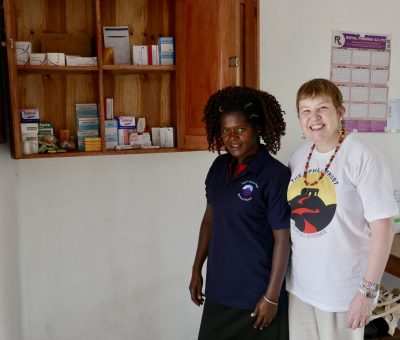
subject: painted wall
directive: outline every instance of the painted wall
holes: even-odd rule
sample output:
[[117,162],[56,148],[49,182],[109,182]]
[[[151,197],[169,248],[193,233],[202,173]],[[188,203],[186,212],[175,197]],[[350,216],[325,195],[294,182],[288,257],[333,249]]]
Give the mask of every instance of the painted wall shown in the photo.
[[[391,65],[389,87],[389,99],[400,99],[400,31],[397,21],[397,14],[400,9],[400,3],[396,0],[386,0],[377,8],[377,3],[371,0],[338,0],[334,2],[311,0],[298,1],[294,0],[260,0],[260,30],[261,56],[260,71],[261,87],[267,90],[276,96],[287,113],[287,133],[282,143],[283,147],[278,157],[285,163],[295,148],[302,143],[300,129],[298,125],[295,98],[297,90],[301,84],[310,79],[318,77],[330,78],[330,70],[331,36],[333,30],[339,30],[369,33],[392,33]],[[375,133],[359,133],[359,137],[377,146],[386,157],[390,165],[395,189],[400,190],[400,156],[398,149],[400,142],[400,133],[395,134]],[[384,286],[391,288],[400,286],[400,279],[385,273],[383,279]]]
[[20,293],[20,264],[18,223],[17,218],[17,201],[16,197],[17,177],[17,171],[16,162],[11,159],[7,144],[0,147],[0,245],[0,340],[22,340],[21,304]]
[[20,182],[18,186],[22,257],[22,294],[24,310],[24,340],[58,340],[195,339],[202,311],[190,302],[188,287],[197,239],[198,229],[205,206],[204,189],[204,178],[214,156],[206,152],[192,152],[154,155],[83,157],[67,159],[28,160],[18,161]]
[[[313,0],[298,1],[294,0],[261,0],[260,21],[261,39],[261,87],[276,95],[287,113],[287,134],[283,142],[284,148],[280,154],[280,159],[287,160],[292,152],[301,142],[295,105],[295,98],[297,90],[301,84],[310,79],[318,77],[330,78],[330,70],[331,36],[333,30],[343,30],[368,33],[392,33],[391,71],[389,85],[389,98],[400,98],[400,80],[398,76],[400,72],[400,31],[396,14],[400,8],[400,3],[395,0],[386,0],[377,8],[377,3],[370,0],[339,0],[334,2]],[[396,187],[400,189],[400,158],[398,154],[394,156],[388,146],[393,145],[400,145],[400,134],[362,133],[360,137],[378,146],[385,155],[389,159]]]
[[[121,340],[130,339],[151,340],[155,339],[178,340],[195,339],[202,312],[190,302],[188,290],[190,271],[196,245],[198,229],[205,205],[204,192],[204,178],[214,155],[204,152],[144,155],[91,157],[56,159],[10,161],[5,150],[0,150],[1,187],[0,206],[4,213],[0,215],[1,240],[0,277],[0,303],[0,327],[4,340],[19,340],[18,258],[20,258],[23,335],[23,340]],[[396,23],[400,5],[397,0],[387,0],[376,9],[376,2],[363,0],[329,2],[316,0],[260,0],[261,87],[276,95],[287,113],[287,132],[279,158],[285,162],[297,146],[302,142],[297,122],[294,98],[299,85],[312,77],[329,77],[331,30],[343,30],[393,34],[390,97],[400,99],[400,81],[398,77],[400,65],[400,29]],[[390,145],[399,145],[400,135],[362,134],[361,137],[377,145],[388,158],[394,177],[396,187],[400,189],[400,160],[388,151]]]

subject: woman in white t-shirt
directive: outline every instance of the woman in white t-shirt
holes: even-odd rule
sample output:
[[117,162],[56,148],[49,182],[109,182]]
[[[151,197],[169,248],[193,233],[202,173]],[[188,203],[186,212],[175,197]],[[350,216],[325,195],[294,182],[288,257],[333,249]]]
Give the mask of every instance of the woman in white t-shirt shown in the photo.
[[298,91],[296,104],[301,128],[308,141],[293,154],[289,162],[292,175],[288,191],[288,200],[292,210],[291,219],[292,257],[287,279],[287,289],[289,293],[289,324],[291,340],[363,340],[364,326],[369,322],[381,279],[390,250],[393,236],[392,217],[399,212],[394,198],[390,171],[384,158],[376,149],[344,131],[342,121],[345,112],[340,91],[336,85],[325,79],[314,79],[302,85]]

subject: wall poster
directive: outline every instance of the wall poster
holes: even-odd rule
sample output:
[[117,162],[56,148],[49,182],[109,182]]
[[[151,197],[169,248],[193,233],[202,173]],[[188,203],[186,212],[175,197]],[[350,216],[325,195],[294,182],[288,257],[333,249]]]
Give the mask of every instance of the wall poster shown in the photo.
[[344,125],[347,131],[352,132],[384,132],[387,125],[388,103],[388,85],[390,65],[390,58],[391,38],[390,34],[368,34],[339,31],[332,31],[331,54],[331,79],[339,88],[343,96],[344,105],[346,109],[346,113],[344,119]]

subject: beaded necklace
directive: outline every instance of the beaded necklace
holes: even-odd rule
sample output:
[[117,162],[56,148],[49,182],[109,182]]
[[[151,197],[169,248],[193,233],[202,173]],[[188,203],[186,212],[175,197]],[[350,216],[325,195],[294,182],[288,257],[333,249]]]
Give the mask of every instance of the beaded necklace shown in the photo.
[[304,183],[306,187],[310,186],[314,186],[317,185],[320,180],[324,177],[332,163],[345,137],[345,130],[341,129],[338,143],[329,161],[320,175],[318,179],[311,183],[308,182],[307,179],[309,164],[314,150],[316,146],[315,143],[311,146],[311,149],[306,161],[303,174]]

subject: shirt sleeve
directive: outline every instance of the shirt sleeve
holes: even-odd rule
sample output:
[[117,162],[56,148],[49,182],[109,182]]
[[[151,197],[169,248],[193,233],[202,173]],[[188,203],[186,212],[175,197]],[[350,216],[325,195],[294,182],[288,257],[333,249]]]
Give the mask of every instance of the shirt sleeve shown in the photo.
[[290,172],[288,168],[284,167],[271,181],[268,186],[266,199],[267,201],[267,213],[270,224],[273,230],[282,229],[286,229],[290,227],[290,216],[291,214],[290,207],[287,201],[287,192],[288,186],[290,179]]
[[389,166],[384,156],[376,149],[368,146],[363,152],[357,170],[357,190],[364,209],[364,216],[367,221],[371,222],[379,219],[390,218],[398,214],[398,210],[396,202],[394,198],[392,180]]
[[207,202],[207,204],[209,204],[210,196],[210,185],[216,164],[218,158],[216,159],[215,159],[208,171],[208,173],[205,180],[205,194]]

